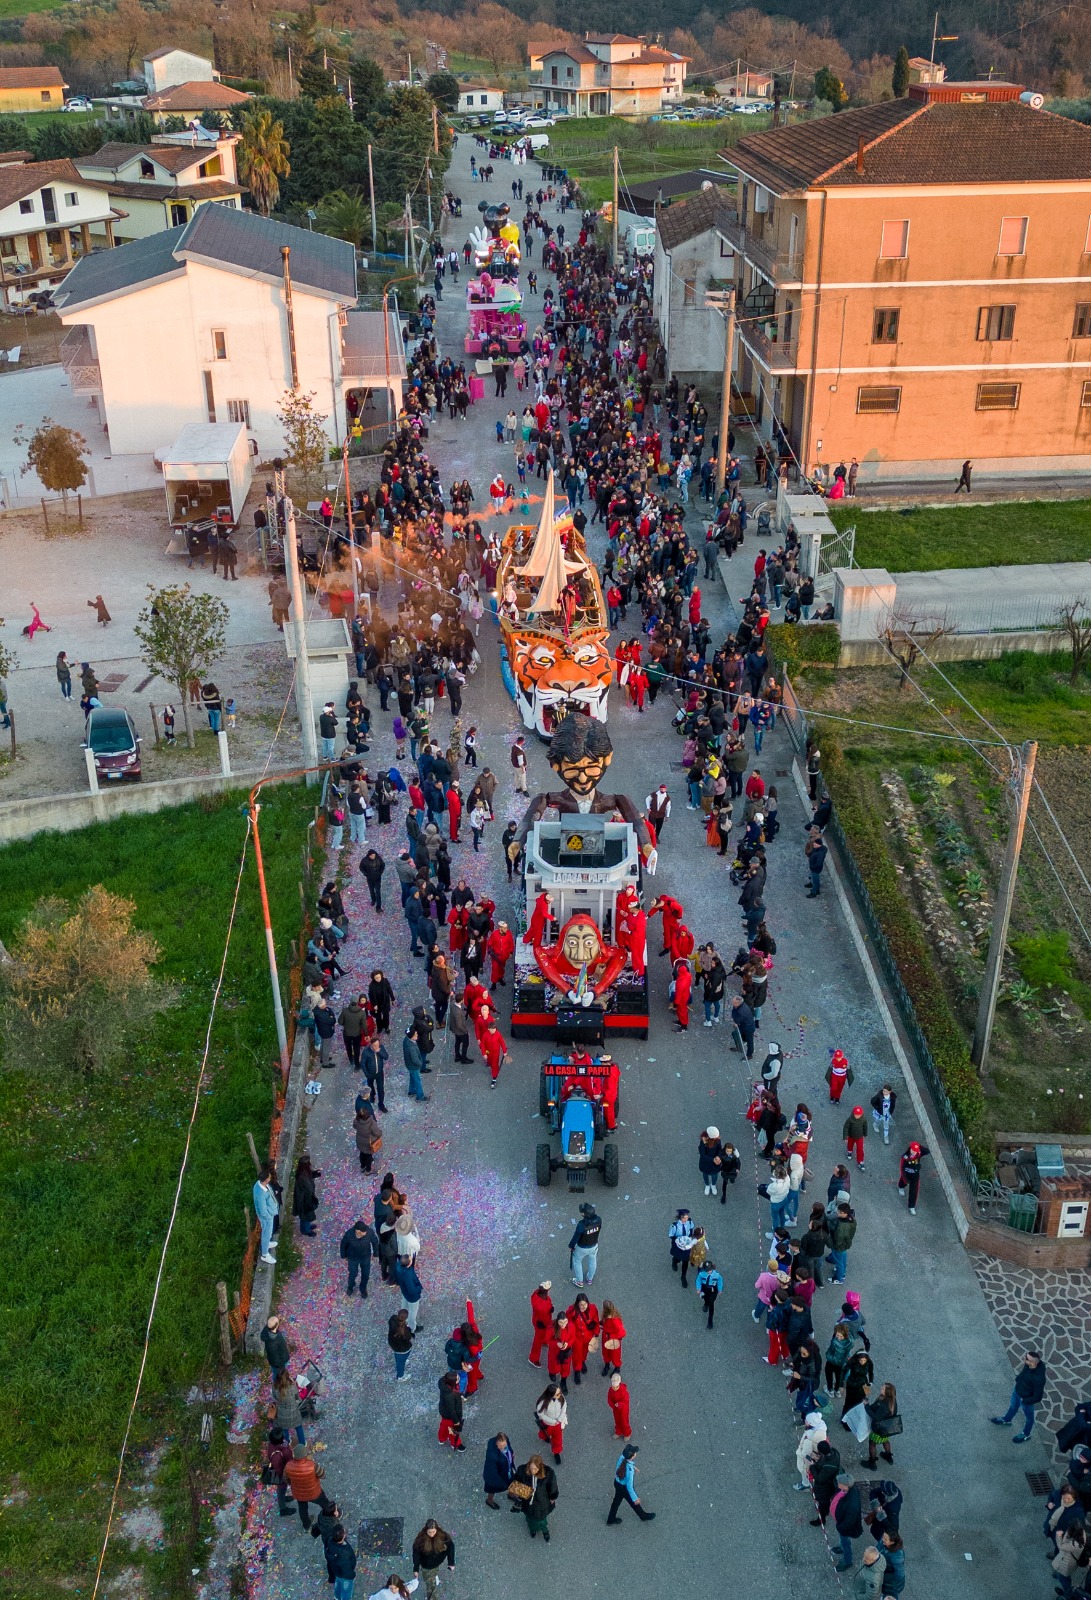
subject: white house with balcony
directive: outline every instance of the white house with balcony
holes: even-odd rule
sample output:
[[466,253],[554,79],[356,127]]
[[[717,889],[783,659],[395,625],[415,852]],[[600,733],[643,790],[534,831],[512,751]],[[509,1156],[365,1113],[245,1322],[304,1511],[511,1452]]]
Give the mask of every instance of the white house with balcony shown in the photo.
[[736,268],[734,251],[716,225],[734,212],[722,191],[711,185],[693,197],[656,208],[656,232],[653,306],[670,373],[681,380],[701,383],[722,372],[724,353],[724,320],[721,312],[708,298],[733,283]]
[[6,310],[23,303],[31,294],[59,286],[77,260],[89,256],[96,244],[111,247],[115,244],[114,227],[121,215],[101,189],[85,181],[73,161],[27,162],[15,151],[16,159],[0,166],[0,302]]
[[393,321],[390,338],[376,340],[370,323],[382,313],[357,312],[356,251],[347,242],[218,205],[202,206],[187,224],[81,260],[55,295],[65,333],[61,356],[74,391],[92,398],[108,431],[113,455],[151,454],[172,442],[187,424],[242,422],[258,455],[268,459],[284,451],[283,431],[277,417],[286,391],[295,388],[311,396],[333,446],[347,437],[346,398],[352,393],[354,414],[367,409],[372,391],[378,391],[387,417],[399,408],[405,368],[399,325]]

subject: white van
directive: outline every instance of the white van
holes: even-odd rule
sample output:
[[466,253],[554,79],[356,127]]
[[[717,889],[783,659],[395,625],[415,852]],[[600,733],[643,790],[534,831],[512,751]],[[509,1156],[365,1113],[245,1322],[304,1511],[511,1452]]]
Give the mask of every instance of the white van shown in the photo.
[[653,255],[655,251],[656,233],[654,222],[645,224],[630,224],[626,229],[624,235],[624,243],[628,251],[636,257],[645,257]]

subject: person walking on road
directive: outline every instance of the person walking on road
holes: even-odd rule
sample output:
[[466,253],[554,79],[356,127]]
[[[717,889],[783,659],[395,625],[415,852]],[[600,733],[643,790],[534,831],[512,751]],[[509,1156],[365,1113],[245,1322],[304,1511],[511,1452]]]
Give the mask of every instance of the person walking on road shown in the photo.
[[342,1236],[339,1251],[340,1259],[346,1262],[348,1271],[345,1294],[350,1297],[355,1293],[356,1283],[359,1276],[361,1299],[367,1300],[372,1256],[378,1257],[380,1253],[377,1235],[364,1218],[359,1218]]
[[618,1371],[614,1371],[611,1375],[606,1396],[608,1405],[613,1416],[615,1436],[626,1440],[631,1437],[630,1407],[630,1393]]
[[1008,1413],[1001,1417],[994,1416],[990,1419],[996,1426],[1008,1426],[1013,1420],[1017,1411],[1021,1409],[1024,1421],[1022,1430],[1013,1436],[1013,1443],[1020,1444],[1028,1440],[1033,1430],[1036,1410],[1044,1395],[1047,1371],[1040,1354],[1035,1350],[1029,1350],[1025,1353],[1023,1363],[1015,1377]]
[[897,1094],[889,1084],[884,1084],[871,1099],[873,1130],[876,1135],[882,1130],[884,1144],[889,1144],[890,1123],[896,1109]]
[[287,1369],[290,1358],[290,1348],[286,1337],[280,1327],[280,1318],[273,1314],[268,1319],[261,1332],[260,1338],[271,1369],[271,1377],[274,1382]]
[[672,1271],[677,1273],[680,1265],[682,1270],[681,1283],[683,1288],[687,1287],[687,1275],[693,1241],[693,1224],[689,1211],[682,1207],[677,1213],[676,1219],[669,1228],[669,1243]]
[[841,1572],[850,1570],[853,1564],[852,1539],[863,1536],[862,1501],[860,1492],[851,1476],[843,1472],[837,1479],[837,1491],[830,1504],[830,1510],[841,1552],[841,1560],[836,1565],[836,1571]]
[[608,1525],[617,1525],[621,1519],[616,1515],[623,1502],[628,1503],[641,1521],[653,1521],[656,1514],[644,1509],[635,1489],[635,1457],[640,1447],[630,1443],[625,1446],[615,1465],[613,1480],[613,1500],[606,1520]]
[[883,1586],[887,1565],[885,1557],[873,1544],[864,1549],[861,1565],[854,1575],[852,1594],[854,1600],[878,1600],[886,1592]]
[[408,1315],[403,1307],[388,1318],[388,1329],[387,1342],[394,1356],[396,1381],[408,1381],[407,1365],[413,1346],[413,1332],[409,1326]]
[[857,1226],[854,1214],[850,1205],[842,1202],[837,1205],[835,1215],[830,1227],[831,1246],[829,1256],[825,1259],[834,1269],[833,1284],[844,1283],[847,1269],[847,1255],[855,1237]]
[[929,1148],[912,1141],[900,1159],[898,1189],[900,1194],[908,1191],[908,1210],[911,1215],[915,1215],[919,1191],[923,1159],[930,1154]]
[[539,1397],[535,1407],[539,1439],[549,1444],[552,1450],[554,1462],[559,1464],[562,1460],[564,1443],[564,1429],[568,1426],[567,1400],[560,1384],[554,1383],[548,1386]]
[[550,1280],[543,1280],[531,1294],[531,1306],[533,1337],[531,1350],[528,1359],[533,1366],[540,1367],[542,1354],[549,1342],[554,1322],[554,1308],[550,1293],[552,1285]]
[[585,1202],[580,1205],[580,1217],[570,1241],[570,1260],[573,1283],[579,1288],[591,1288],[597,1268],[598,1251],[602,1228],[602,1220],[592,1203]]
[[706,1326],[708,1330],[713,1330],[715,1308],[718,1298],[724,1287],[723,1278],[712,1260],[706,1260],[695,1277],[695,1288],[704,1308],[707,1318]]
[[602,1308],[602,1331],[603,1375],[608,1376],[614,1371],[620,1371],[622,1364],[622,1345],[627,1331],[615,1304],[609,1300],[604,1300]]
[[868,1134],[867,1122],[862,1106],[855,1106],[843,1126],[842,1136],[846,1143],[847,1154],[850,1158],[854,1157],[861,1171],[865,1170],[864,1155],[864,1142]]
[[506,1494],[516,1472],[514,1453],[507,1435],[500,1431],[487,1443],[483,1474],[485,1502],[489,1509],[500,1510],[495,1498],[496,1494]]
[[421,1074],[425,1064],[416,1026],[408,1031],[403,1040],[403,1059],[408,1075],[408,1097],[413,1098],[423,1103],[431,1097],[424,1093]]
[[466,1447],[461,1438],[464,1416],[464,1405],[457,1374],[449,1371],[443,1374],[438,1383],[439,1395],[439,1418],[438,1443],[450,1445],[456,1452],[463,1452]]
[[433,1600],[439,1588],[439,1569],[446,1562],[449,1571],[455,1571],[455,1542],[452,1536],[440,1527],[434,1517],[429,1519],[413,1541],[412,1552],[414,1577],[422,1574],[427,1600]]
[[[559,1495],[556,1473],[545,1465],[540,1455],[534,1454],[516,1472],[512,1487],[519,1484],[524,1492],[518,1494],[518,1500],[511,1510],[524,1512],[529,1535],[533,1540],[540,1532],[546,1544],[550,1542],[548,1519],[555,1508]],[[528,1496],[524,1493],[528,1487],[531,1492]]]
[[870,1470],[877,1470],[877,1450],[885,1462],[892,1465],[894,1460],[890,1443],[891,1439],[902,1432],[902,1420],[898,1411],[897,1396],[894,1384],[887,1382],[881,1385],[878,1398],[867,1403],[865,1408],[870,1424],[867,1465]]

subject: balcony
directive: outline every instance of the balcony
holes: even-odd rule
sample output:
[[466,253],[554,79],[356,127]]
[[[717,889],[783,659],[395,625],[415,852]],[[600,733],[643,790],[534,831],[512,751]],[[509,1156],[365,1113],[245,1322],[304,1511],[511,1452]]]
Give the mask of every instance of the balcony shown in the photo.
[[786,338],[781,336],[775,319],[769,319],[763,322],[748,323],[744,318],[739,325],[739,336],[762,366],[771,371],[793,370],[797,365],[798,345],[796,337]]
[[78,325],[69,329],[62,338],[60,346],[61,363],[74,394],[94,395],[102,392],[100,366],[93,352],[89,328]]
[[748,227],[737,221],[718,223],[719,230],[739,253],[774,283],[798,282],[801,276],[803,261],[800,252],[792,255],[777,250],[756,236]]

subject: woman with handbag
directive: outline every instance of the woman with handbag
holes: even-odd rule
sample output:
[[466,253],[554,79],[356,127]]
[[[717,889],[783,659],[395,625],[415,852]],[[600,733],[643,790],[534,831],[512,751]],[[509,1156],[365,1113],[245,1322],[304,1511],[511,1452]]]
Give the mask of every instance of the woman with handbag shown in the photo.
[[485,1502],[490,1509],[500,1510],[495,1498],[496,1494],[508,1492],[516,1471],[513,1451],[506,1434],[500,1432],[488,1441],[483,1471]]
[[569,1327],[569,1339],[572,1351],[572,1373],[576,1386],[580,1385],[582,1376],[587,1374],[587,1358],[589,1353],[597,1352],[600,1346],[601,1323],[597,1307],[590,1301],[586,1293],[580,1292],[566,1313]]
[[558,1384],[550,1384],[543,1392],[534,1406],[539,1439],[550,1444],[555,1462],[559,1463],[563,1455],[563,1433],[568,1424],[567,1403],[564,1392]]
[[870,1425],[867,1466],[872,1470],[878,1470],[877,1449],[886,1463],[893,1464],[894,1459],[890,1446],[891,1438],[903,1432],[902,1420],[898,1412],[895,1386],[888,1382],[881,1385],[878,1398],[865,1406]]
[[522,1511],[526,1517],[528,1531],[533,1539],[540,1531],[546,1543],[551,1542],[547,1520],[555,1507],[559,1493],[556,1476],[552,1469],[546,1467],[540,1455],[533,1455],[526,1464],[518,1468],[507,1493],[514,1502],[512,1512]]
[[380,1129],[369,1102],[365,1102],[362,1108],[355,1116],[353,1125],[361,1172],[371,1173],[374,1155],[382,1150],[382,1137]]

